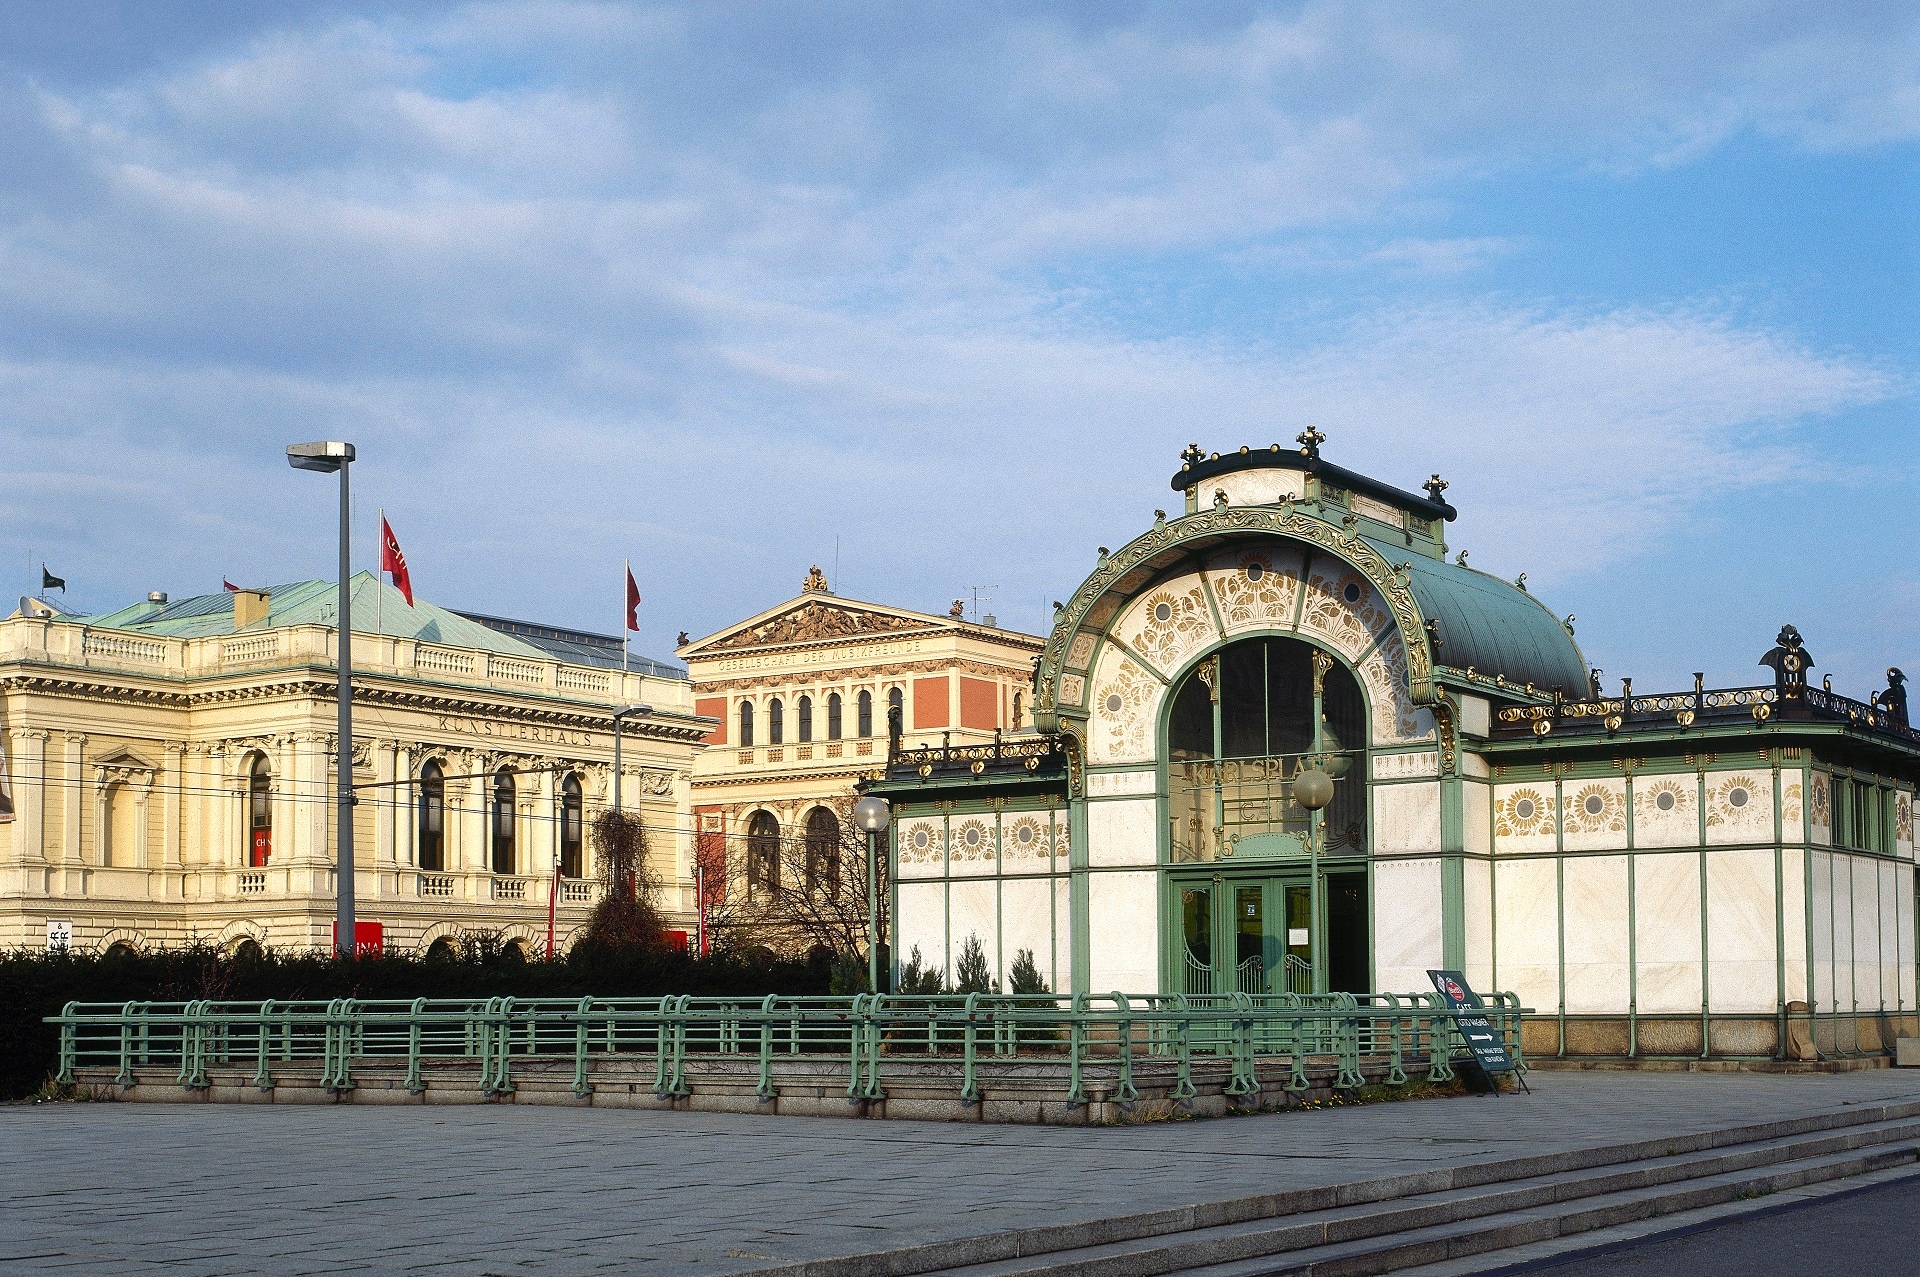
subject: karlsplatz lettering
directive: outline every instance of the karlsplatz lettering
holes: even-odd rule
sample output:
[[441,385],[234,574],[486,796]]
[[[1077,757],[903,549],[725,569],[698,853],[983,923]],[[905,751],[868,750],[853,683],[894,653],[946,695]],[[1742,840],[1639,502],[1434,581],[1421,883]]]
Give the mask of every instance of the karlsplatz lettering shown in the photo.
[[565,745],[592,748],[596,742],[590,732],[522,723],[439,716],[438,723],[439,730],[496,739],[519,740],[545,744]]

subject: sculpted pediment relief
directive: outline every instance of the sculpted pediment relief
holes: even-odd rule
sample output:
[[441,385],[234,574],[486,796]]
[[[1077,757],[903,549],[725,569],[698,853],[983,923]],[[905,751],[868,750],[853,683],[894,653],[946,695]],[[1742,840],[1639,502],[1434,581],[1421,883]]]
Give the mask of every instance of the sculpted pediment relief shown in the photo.
[[931,631],[938,627],[924,621],[858,608],[807,600],[791,610],[703,646],[699,652],[703,654],[778,644],[828,640],[915,631]]

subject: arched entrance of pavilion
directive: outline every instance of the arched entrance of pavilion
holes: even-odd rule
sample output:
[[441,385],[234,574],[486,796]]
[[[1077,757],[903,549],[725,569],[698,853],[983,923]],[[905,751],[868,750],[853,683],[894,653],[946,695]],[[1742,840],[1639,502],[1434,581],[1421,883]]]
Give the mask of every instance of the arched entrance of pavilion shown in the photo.
[[[1213,650],[1190,667],[1171,692],[1162,736],[1167,802],[1166,933],[1171,939],[1166,987],[1188,994],[1366,992],[1370,986],[1371,947],[1368,879],[1367,706],[1358,681],[1343,661],[1314,644],[1288,634],[1246,636]],[[1294,800],[1294,778],[1311,766],[1334,777],[1334,799],[1315,813]]]

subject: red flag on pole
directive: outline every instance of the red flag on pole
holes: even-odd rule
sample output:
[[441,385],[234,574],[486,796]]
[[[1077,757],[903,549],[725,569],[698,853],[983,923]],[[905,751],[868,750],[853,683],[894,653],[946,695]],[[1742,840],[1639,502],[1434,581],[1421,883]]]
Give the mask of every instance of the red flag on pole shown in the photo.
[[239,592],[242,588],[223,578],[223,585],[225,590],[229,592]]
[[637,608],[643,600],[629,566],[626,571],[626,629],[638,633]]
[[390,526],[382,515],[381,522],[381,533],[382,537],[380,571],[391,574],[393,585],[403,596],[410,607],[414,605],[409,572],[404,555]]

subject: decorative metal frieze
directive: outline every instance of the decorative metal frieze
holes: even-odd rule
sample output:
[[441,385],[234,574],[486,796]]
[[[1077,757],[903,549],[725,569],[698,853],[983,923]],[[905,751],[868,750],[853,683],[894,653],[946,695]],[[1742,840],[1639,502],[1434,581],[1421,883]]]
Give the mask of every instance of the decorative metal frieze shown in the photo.
[[1118,612],[1118,601],[1109,595],[1126,587],[1135,574],[1151,558],[1178,547],[1244,533],[1285,536],[1315,545],[1340,557],[1361,571],[1389,603],[1407,653],[1410,696],[1421,705],[1431,700],[1431,656],[1425,640],[1424,620],[1410,590],[1410,573],[1394,566],[1351,532],[1300,512],[1290,501],[1277,507],[1244,507],[1217,502],[1212,507],[1155,527],[1104,560],[1060,610],[1040,661],[1036,711],[1043,723],[1071,704],[1058,694],[1069,645],[1084,627],[1101,628]]

